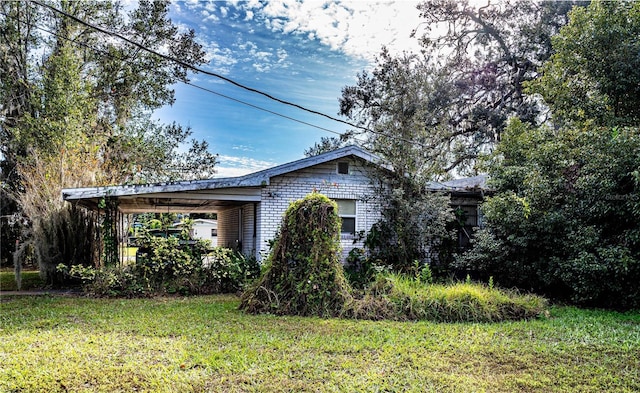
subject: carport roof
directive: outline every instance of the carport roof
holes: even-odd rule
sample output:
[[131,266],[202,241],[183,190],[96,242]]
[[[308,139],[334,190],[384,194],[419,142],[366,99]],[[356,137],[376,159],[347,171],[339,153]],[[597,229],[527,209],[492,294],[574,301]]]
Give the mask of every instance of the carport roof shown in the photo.
[[380,159],[376,156],[357,146],[348,146],[330,152],[302,159],[243,176],[190,181],[185,181],[139,185],[123,185],[99,187],[75,188],[62,189],[62,196],[65,200],[93,210],[97,210],[100,200],[105,197],[116,197],[119,201],[119,210],[125,213],[154,212],[212,212],[229,206],[260,201],[261,188],[270,184],[271,178],[319,164],[348,157],[355,157],[373,164],[380,164]]

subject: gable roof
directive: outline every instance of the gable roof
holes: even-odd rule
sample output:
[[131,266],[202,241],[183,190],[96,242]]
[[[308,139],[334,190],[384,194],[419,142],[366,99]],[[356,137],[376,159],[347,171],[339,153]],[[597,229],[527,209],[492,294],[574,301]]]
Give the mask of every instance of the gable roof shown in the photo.
[[213,190],[237,188],[261,187],[269,185],[272,178],[281,175],[320,164],[348,157],[354,157],[375,165],[380,165],[381,161],[378,157],[357,146],[351,145],[336,150],[311,157],[305,158],[242,176],[189,181],[184,181],[139,185],[124,185],[97,187],[75,188],[67,188],[62,190],[63,199],[69,201],[75,201],[87,207],[95,208],[99,199],[105,197],[132,197],[140,195],[193,192],[207,190]]

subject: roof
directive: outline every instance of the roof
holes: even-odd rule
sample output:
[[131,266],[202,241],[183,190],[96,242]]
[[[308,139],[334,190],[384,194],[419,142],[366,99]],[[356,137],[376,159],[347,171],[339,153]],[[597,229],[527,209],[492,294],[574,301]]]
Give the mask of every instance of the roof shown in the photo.
[[[135,200],[137,196],[156,199],[154,207],[163,207],[165,212],[180,205],[186,209],[180,211],[212,211],[211,207],[227,203],[259,201],[258,195],[246,190],[252,188],[259,189],[270,184],[271,178],[331,161],[348,157],[355,157],[376,165],[380,165],[381,161],[378,157],[357,146],[350,145],[333,151],[287,163],[271,168],[238,177],[216,178],[211,179],[139,185],[123,185],[99,187],[73,188],[62,189],[62,196],[64,200],[71,201],[92,209],[97,209],[99,200],[104,197],[119,197],[120,201],[124,199]],[[220,193],[220,198],[214,203],[210,196],[206,197],[202,195],[205,190],[209,196],[212,189]],[[131,208],[129,212],[136,212],[151,201],[143,201],[137,197],[137,202],[138,210]],[[223,195],[226,190],[232,192]],[[171,198],[171,204],[166,203]],[[127,211],[121,205],[121,210]]]
[[463,192],[471,192],[486,191],[487,187],[488,175],[478,175],[478,176],[463,178],[442,182],[431,182],[429,185],[429,189],[436,191]]

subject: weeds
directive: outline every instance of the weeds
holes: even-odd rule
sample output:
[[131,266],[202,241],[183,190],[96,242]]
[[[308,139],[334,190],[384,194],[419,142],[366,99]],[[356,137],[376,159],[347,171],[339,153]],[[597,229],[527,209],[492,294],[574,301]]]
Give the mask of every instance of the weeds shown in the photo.
[[468,282],[445,285],[426,283],[419,279],[396,275],[383,275],[366,292],[363,298],[350,303],[345,313],[356,318],[365,319],[424,320],[439,322],[494,322],[535,318],[543,314],[547,306],[546,301],[541,297],[507,292],[488,286]]

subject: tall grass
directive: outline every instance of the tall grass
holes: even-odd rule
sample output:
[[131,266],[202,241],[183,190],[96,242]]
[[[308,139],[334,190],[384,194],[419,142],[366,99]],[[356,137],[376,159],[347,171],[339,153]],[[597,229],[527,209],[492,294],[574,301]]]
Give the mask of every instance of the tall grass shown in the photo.
[[424,320],[439,322],[494,322],[535,318],[543,314],[547,306],[546,300],[538,296],[517,294],[475,283],[458,283],[446,285],[422,283],[418,280],[400,275],[388,275],[379,277],[362,298],[350,304],[347,312],[356,318],[365,319]]

